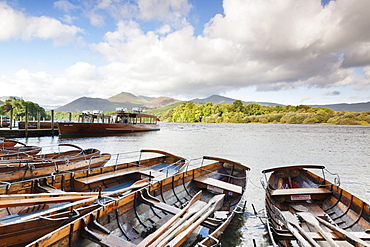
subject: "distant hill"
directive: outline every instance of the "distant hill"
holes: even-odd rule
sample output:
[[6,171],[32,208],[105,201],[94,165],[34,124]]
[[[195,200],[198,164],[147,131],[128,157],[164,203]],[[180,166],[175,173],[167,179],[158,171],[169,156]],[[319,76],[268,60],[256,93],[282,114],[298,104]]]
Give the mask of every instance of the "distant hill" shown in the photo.
[[122,92],[118,94],[107,99],[108,101],[112,102],[127,103],[141,105],[139,104],[144,104],[148,101],[140,97],[138,97],[130,93],[126,92]]
[[152,100],[148,102],[145,98],[149,99],[152,97],[147,97],[143,98],[143,96],[139,97],[127,92],[122,92],[107,99],[96,98],[82,97],[54,110],[56,111],[79,112],[85,110],[100,110],[105,112],[110,111],[114,111],[118,108],[126,108],[130,110],[134,107],[150,108],[150,109],[162,107],[170,105],[180,101],[178,100],[167,97],[152,98]]
[[115,111],[117,107],[131,109],[132,107],[137,105],[135,105],[130,103],[126,103],[112,102],[108,100],[99,98],[82,97],[78,99],[71,102],[64,106],[57,108],[55,111],[79,112],[86,110],[100,110],[105,112],[110,111]]
[[327,108],[331,109],[335,111],[343,111],[341,110],[352,112],[365,112],[370,111],[370,102],[367,102],[363,103],[353,103],[349,104],[345,103],[336,104],[322,105],[309,105],[315,107],[320,107]]
[[[210,102],[214,104],[233,104],[233,102],[237,99],[234,99],[218,95],[213,95],[206,98],[201,99],[197,98],[189,101],[196,103],[208,103]],[[263,102],[255,102],[251,101],[245,102],[247,101],[242,101],[243,104],[247,104],[254,103],[264,106],[273,106],[277,105],[277,103]]]
[[147,102],[151,101],[155,99],[155,97],[150,97],[141,95],[137,96],[139,97],[147,101]]
[[151,109],[156,108],[158,108],[174,104],[175,103],[180,102],[180,100],[172,99],[174,98],[164,97],[159,97],[157,98],[156,98],[147,103],[144,104],[144,106]]

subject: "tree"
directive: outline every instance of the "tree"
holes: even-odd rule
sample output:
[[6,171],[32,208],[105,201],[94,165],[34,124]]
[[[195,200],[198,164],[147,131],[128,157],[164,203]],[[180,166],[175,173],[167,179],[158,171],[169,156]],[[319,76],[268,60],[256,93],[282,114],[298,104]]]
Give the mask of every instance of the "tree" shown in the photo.
[[24,117],[26,114],[26,108],[28,111],[28,116],[31,117],[37,118],[38,111],[40,114],[40,118],[42,118],[46,119],[47,115],[44,108],[41,107],[37,104],[30,101],[25,101],[22,99],[17,99],[14,97],[10,97],[9,99],[5,101],[3,105],[0,106],[1,115],[2,114],[10,114],[11,109],[13,109],[13,115],[15,118]]

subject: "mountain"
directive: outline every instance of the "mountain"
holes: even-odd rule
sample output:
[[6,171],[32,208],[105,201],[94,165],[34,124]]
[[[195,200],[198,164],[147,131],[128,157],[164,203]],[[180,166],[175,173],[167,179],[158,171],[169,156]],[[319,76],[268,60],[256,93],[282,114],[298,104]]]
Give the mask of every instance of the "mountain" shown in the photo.
[[334,104],[324,105],[309,105],[313,107],[318,107],[327,108],[331,109],[335,111],[343,111],[341,110],[352,112],[365,112],[370,111],[370,102],[367,102],[363,103],[353,103],[349,104],[345,103]]
[[[207,103],[211,102],[213,104],[233,104],[233,102],[237,99],[234,99],[218,95],[213,95],[206,98],[201,99],[197,98],[189,101],[196,103]],[[277,103],[263,102],[246,101],[242,101],[243,104],[247,104],[254,103],[264,106],[273,106],[277,105]]]
[[125,108],[130,109],[134,106],[137,106],[134,104],[125,102],[125,103],[116,102],[112,102],[108,100],[99,98],[97,98],[81,97],[81,98],[75,100],[63,106],[56,109],[55,111],[77,112],[80,112],[86,110],[100,110],[105,112],[110,111],[115,111],[116,108]]
[[108,101],[112,102],[125,103],[138,104],[138,105],[147,103],[148,102],[147,100],[140,97],[138,97],[130,93],[126,92],[122,92],[118,94],[107,99]]
[[180,102],[180,100],[172,99],[174,98],[164,97],[160,97],[156,98],[147,103],[144,104],[145,107],[153,109],[153,108],[157,108],[166,106],[171,105],[175,103]]
[[137,96],[139,97],[147,101],[147,102],[151,101],[155,99],[155,97],[150,97],[141,95]]

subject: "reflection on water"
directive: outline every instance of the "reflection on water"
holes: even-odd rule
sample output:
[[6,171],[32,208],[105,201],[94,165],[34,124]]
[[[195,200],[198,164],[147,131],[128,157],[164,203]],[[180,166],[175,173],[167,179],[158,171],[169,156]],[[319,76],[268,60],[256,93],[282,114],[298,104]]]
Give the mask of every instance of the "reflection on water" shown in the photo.
[[[340,174],[342,187],[365,201],[370,202],[370,191],[369,187],[370,175],[368,171],[370,166],[370,126],[301,125],[269,124],[207,124],[165,123],[160,122],[161,131],[138,133],[131,133],[120,136],[77,138],[44,137],[38,138],[18,139],[30,145],[39,145],[44,147],[43,152],[57,151],[59,143],[69,143],[77,145],[83,148],[93,147],[112,154],[116,154],[143,149],[157,149],[169,152],[189,159],[196,158],[206,155],[225,158],[240,162],[251,168],[249,175],[247,191],[243,199],[247,201],[247,211],[243,214],[237,216],[225,233],[223,240],[224,246],[253,246],[253,238],[258,246],[269,246],[267,232],[260,220],[254,213],[251,204],[255,206],[258,215],[263,215],[264,203],[264,193],[260,181],[262,170],[273,167],[294,164],[323,164],[332,172]],[[328,177],[328,181],[332,181],[333,177]]]

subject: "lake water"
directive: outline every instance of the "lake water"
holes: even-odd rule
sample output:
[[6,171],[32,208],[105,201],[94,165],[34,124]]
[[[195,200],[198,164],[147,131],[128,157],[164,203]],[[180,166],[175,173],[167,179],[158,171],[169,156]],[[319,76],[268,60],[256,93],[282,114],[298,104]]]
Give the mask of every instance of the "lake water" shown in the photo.
[[[270,167],[295,164],[324,164],[329,171],[340,174],[342,187],[365,201],[370,202],[370,172],[370,126],[305,125],[265,124],[202,124],[180,123],[160,123],[161,131],[130,134],[123,136],[85,138],[69,138],[49,137],[17,139],[30,145],[39,145],[43,147],[43,152],[57,151],[57,144],[64,143],[76,144],[83,148],[93,147],[112,154],[121,153],[143,149],[157,149],[169,152],[189,159],[196,158],[206,155],[225,158],[242,163],[251,168],[249,175],[248,188],[244,198],[247,202],[246,212],[236,217],[225,234],[227,238],[223,246],[253,246],[253,239],[257,246],[269,246],[269,240],[265,229],[259,218],[253,214],[252,203],[258,212],[263,217],[264,201],[264,192],[260,182],[262,170]],[[330,176],[326,179],[333,181]]]

